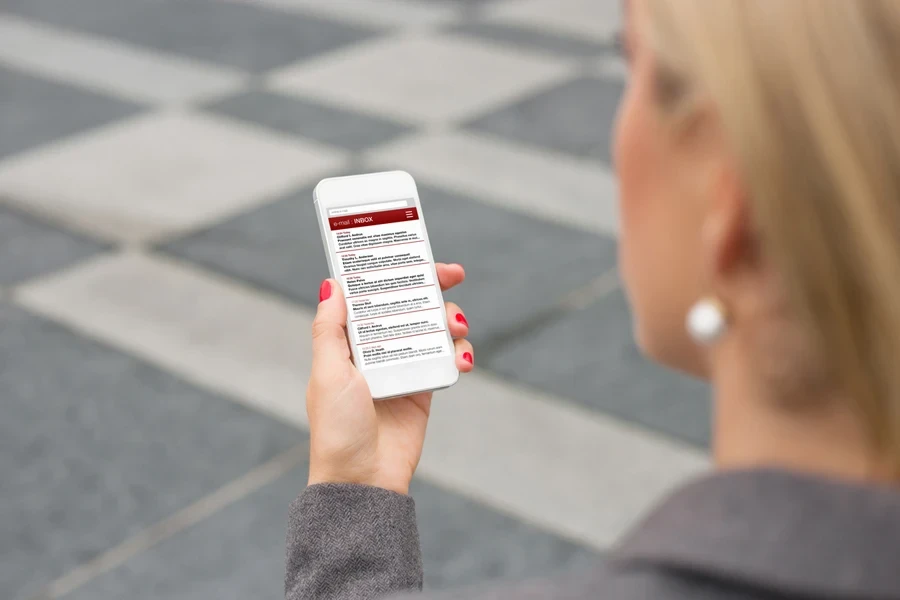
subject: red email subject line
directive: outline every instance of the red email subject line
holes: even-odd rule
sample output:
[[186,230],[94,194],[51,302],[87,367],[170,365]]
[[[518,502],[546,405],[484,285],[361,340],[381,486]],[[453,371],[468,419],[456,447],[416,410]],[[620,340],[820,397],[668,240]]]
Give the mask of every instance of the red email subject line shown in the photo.
[[348,252],[357,252],[363,250],[369,250],[382,248],[403,245],[413,244],[420,243],[424,243],[424,240],[418,240],[414,241],[392,244],[370,247],[355,248],[351,249],[343,250],[336,252],[336,254],[340,254]]
[[442,330],[432,331],[404,336],[397,337],[384,340],[380,340],[358,344],[358,346],[363,346],[372,344],[381,343],[402,339],[421,336],[425,335],[429,335],[446,332],[446,329]]
[[440,309],[440,307],[434,307],[432,308],[422,309],[393,314],[388,314],[371,317],[350,321],[354,323],[365,321],[390,317],[399,316],[429,311],[436,310]]
[[364,271],[353,271],[342,273],[346,276],[353,275],[357,275],[385,270],[398,269],[415,266],[420,266],[424,264],[428,264],[428,261],[422,261],[422,262],[396,266],[386,267],[375,269],[368,270]]
[[427,284],[429,285],[416,286],[407,288],[403,288],[388,290],[386,291],[363,294],[352,296],[347,296],[346,299],[363,297],[382,294],[387,293],[399,291],[404,291],[408,290],[419,289],[427,287],[434,287],[436,284]]

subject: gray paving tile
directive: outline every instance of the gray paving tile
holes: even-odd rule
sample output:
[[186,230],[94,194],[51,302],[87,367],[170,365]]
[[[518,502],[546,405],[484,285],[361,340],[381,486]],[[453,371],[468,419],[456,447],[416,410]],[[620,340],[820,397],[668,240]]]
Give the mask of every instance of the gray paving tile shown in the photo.
[[495,7],[489,10],[485,17],[493,22],[509,23],[518,26],[553,31],[559,34],[607,43],[622,26],[622,6],[626,3],[618,0],[514,0],[500,3]]
[[286,96],[275,93],[253,90],[218,101],[208,106],[209,110],[264,126],[282,132],[290,133],[327,144],[353,151],[364,150],[389,141],[410,130],[402,125],[386,120],[327,106],[320,103]]
[[0,10],[78,30],[91,31],[107,27],[134,17],[143,8],[156,0],[1,0]]
[[464,22],[474,22],[481,19],[486,9],[490,6],[500,2],[503,0],[412,0],[422,4],[427,4],[451,6],[458,9],[460,17]]
[[137,113],[141,107],[95,93],[34,77],[23,72],[0,66],[0,159],[16,153],[28,150],[50,141],[111,122]]
[[17,284],[33,278],[38,277],[74,264],[104,250],[105,246],[81,236],[53,228],[49,225],[8,207],[0,206],[0,285],[7,286]]
[[471,36],[480,39],[530,51],[548,52],[561,55],[580,58],[591,58],[612,53],[613,47],[608,44],[604,44],[558,35],[552,32],[521,28],[510,24],[471,21],[449,30],[453,32]]
[[425,587],[439,589],[494,580],[516,580],[548,574],[559,570],[588,565],[599,559],[598,553],[485,507],[475,502],[445,490],[415,480],[410,490],[416,501],[426,578]]
[[[518,330],[522,323],[546,312],[575,287],[583,286],[615,265],[615,244],[611,239],[595,236],[484,204],[434,188],[420,186],[420,195],[436,260],[462,263],[467,271],[466,284],[444,296],[461,304],[472,327],[472,339],[476,344]],[[313,208],[311,190],[304,190],[282,200],[166,245],[163,250],[256,285],[262,286],[309,306],[316,306],[320,281],[328,274]]]
[[304,439],[300,432],[189,385],[161,371],[8,305],[0,305],[0,431],[0,567],[0,587],[7,599],[29,598],[39,587],[201,497]]
[[21,15],[171,53],[180,54],[253,72],[259,72],[323,53],[368,38],[374,30],[307,15],[293,14],[269,9],[256,5],[204,0],[7,0],[4,8]]
[[289,505],[306,484],[308,473],[305,466],[292,472],[130,560],[121,566],[67,595],[66,600],[144,599],[219,600],[245,600],[249,598],[283,598],[285,541]]
[[605,412],[699,446],[707,446],[709,441],[709,392],[706,385],[648,363],[641,355],[633,342],[630,315],[626,300],[620,291],[585,309],[568,315],[556,322],[526,333],[514,343],[489,357],[480,355],[481,364],[511,378],[571,399],[585,406]]
[[419,2],[429,4],[461,5],[468,7],[475,7],[488,5],[492,3],[496,3],[500,0],[414,0],[415,2]]
[[[180,533],[67,596],[68,600],[101,600],[127,597],[135,599],[177,598],[183,600],[244,600],[248,598],[279,598],[283,593],[284,544],[289,504],[305,485],[307,474],[305,468],[298,469],[186,531]],[[417,482],[411,490],[416,500],[426,573],[426,585],[431,589],[501,578],[518,579],[598,559],[597,555],[581,547],[529,526],[448,492]]]
[[580,157],[597,158],[611,165],[609,146],[612,134],[612,126],[618,103],[623,91],[623,83],[612,79],[586,77],[574,80],[524,99],[479,118],[468,124],[468,129],[497,135],[519,142],[536,145],[572,154]]

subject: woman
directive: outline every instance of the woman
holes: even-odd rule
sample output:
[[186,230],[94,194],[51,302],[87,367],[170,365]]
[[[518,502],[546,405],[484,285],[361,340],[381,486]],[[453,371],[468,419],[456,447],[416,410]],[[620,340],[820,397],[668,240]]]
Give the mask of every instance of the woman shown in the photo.
[[[678,490],[617,546],[603,564],[579,576],[465,593],[467,597],[563,596],[569,598],[900,598],[900,372],[894,363],[900,355],[900,0],[632,0],[627,9],[626,47],[632,75],[619,114],[614,152],[621,193],[620,269],[635,318],[635,336],[644,353],[658,362],[710,380],[715,390],[713,473]],[[412,500],[405,496],[422,448],[430,398],[424,395],[373,405],[364,381],[351,365],[343,330],[345,304],[336,285],[326,281],[316,322],[313,372],[307,399],[311,430],[310,486],[292,507],[286,587],[288,598],[367,598],[421,587],[422,573]],[[461,370],[468,371],[472,351],[453,305],[448,307]],[[444,288],[462,282],[459,266],[441,266],[439,273]]]

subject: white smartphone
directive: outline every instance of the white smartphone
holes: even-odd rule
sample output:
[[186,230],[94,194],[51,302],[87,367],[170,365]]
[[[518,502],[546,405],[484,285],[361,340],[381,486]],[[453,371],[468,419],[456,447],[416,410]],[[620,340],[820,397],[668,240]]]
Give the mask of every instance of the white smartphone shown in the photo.
[[366,379],[373,397],[378,400],[449,387],[459,379],[454,349],[416,184],[408,173],[395,171],[326,179],[315,187],[314,201],[331,277],[339,282],[345,295],[348,311],[347,331],[355,364]]

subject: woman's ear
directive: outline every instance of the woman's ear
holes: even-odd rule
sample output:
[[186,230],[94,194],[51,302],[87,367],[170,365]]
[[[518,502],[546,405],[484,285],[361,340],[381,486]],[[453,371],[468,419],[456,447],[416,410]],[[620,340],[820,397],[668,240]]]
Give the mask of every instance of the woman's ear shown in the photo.
[[741,268],[756,261],[755,245],[752,234],[751,218],[748,196],[736,168],[724,160],[723,164],[717,167],[711,179],[711,190],[705,210],[701,233],[701,245],[703,256],[704,280],[712,284],[727,280]]

